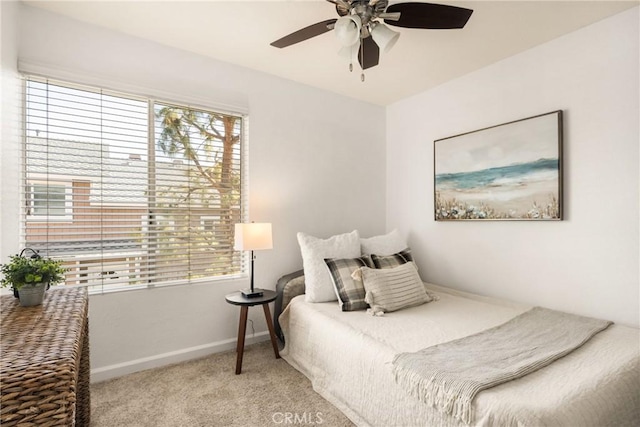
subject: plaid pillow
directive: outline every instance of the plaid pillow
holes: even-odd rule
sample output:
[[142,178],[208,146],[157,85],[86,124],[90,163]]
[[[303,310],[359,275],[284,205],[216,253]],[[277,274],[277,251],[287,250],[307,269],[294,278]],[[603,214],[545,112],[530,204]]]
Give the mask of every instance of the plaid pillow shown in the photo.
[[373,264],[368,256],[349,259],[326,259],[324,260],[329,270],[342,311],[353,311],[366,309],[368,306],[365,300],[365,292],[363,282],[352,277],[353,272],[362,267],[368,267],[373,268]]
[[411,261],[413,261],[410,248],[407,248],[402,251],[392,255],[385,256],[381,256],[373,254],[371,256],[373,263],[377,269],[384,269],[396,267]]

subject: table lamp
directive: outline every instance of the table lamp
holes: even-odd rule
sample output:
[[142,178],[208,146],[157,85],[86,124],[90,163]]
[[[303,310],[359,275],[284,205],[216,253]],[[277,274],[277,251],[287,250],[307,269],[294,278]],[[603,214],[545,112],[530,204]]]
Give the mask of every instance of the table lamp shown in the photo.
[[251,274],[250,289],[241,289],[241,293],[247,298],[261,297],[264,292],[260,289],[254,289],[254,250],[259,250],[270,249],[273,247],[272,242],[272,230],[271,223],[235,223],[235,234],[234,249],[240,251],[246,250],[251,251]]

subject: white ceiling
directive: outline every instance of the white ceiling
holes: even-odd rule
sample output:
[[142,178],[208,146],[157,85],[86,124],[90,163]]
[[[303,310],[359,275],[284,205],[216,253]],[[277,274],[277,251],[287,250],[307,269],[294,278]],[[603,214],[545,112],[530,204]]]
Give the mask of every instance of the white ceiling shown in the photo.
[[[333,33],[329,32],[283,49],[272,48],[269,43],[299,29],[317,22],[337,17],[334,5],[322,0],[180,1],[27,1],[30,5],[43,8],[87,22],[213,58],[264,72],[376,104],[386,105],[433,87],[637,5],[639,1],[433,1],[473,9],[473,14],[465,28],[460,30],[430,30],[394,28],[402,34],[391,52],[381,55],[379,66],[366,70],[366,81],[361,83],[359,67],[350,74],[347,61],[336,54],[340,46]],[[391,0],[390,4],[403,1]]]

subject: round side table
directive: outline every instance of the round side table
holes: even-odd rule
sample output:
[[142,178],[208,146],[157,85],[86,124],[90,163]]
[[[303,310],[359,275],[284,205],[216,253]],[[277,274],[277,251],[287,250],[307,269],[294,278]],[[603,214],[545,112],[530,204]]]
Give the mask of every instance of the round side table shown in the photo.
[[247,298],[239,291],[226,295],[225,299],[229,304],[236,305],[241,307],[237,344],[237,357],[235,375],[241,374],[246,329],[248,314],[248,308],[252,306],[261,305],[263,306],[266,321],[269,331],[270,337],[274,352],[276,358],[280,358],[272,320],[269,307],[269,303],[275,301],[277,295],[276,292],[269,290],[262,290],[263,295],[258,297]]

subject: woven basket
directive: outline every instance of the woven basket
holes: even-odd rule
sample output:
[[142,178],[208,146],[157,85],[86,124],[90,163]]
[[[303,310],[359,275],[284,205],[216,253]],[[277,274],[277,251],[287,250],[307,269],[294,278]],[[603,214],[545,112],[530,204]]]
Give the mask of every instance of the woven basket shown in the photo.
[[21,307],[17,299],[10,296],[0,297],[0,304],[2,327],[0,367],[0,423],[1,427],[20,426],[90,426],[90,399],[89,380],[90,376],[88,322],[88,296],[85,288],[70,288],[60,287],[48,291],[44,303],[33,307]]

